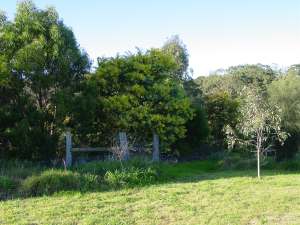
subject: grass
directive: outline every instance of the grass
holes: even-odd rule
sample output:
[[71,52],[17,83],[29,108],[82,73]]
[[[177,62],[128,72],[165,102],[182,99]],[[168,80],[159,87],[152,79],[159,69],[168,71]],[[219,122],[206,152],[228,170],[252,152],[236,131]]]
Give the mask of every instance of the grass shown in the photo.
[[38,166],[25,162],[6,162],[3,164],[0,163],[0,200],[47,195],[51,195],[57,192],[66,191],[79,191],[81,192],[114,190],[124,188],[142,186],[171,181],[178,178],[191,176],[199,173],[199,171],[205,172],[218,169],[216,161],[201,161],[189,163],[182,163],[174,165],[164,163],[154,164],[149,161],[137,158],[126,162],[121,163],[117,161],[94,162],[78,166],[75,166],[67,170],[60,168],[50,168]]
[[151,185],[117,190],[86,192],[61,192],[50,196],[0,201],[0,224],[91,224],[201,224],[300,224],[300,175],[293,173],[269,171],[263,171],[263,177],[260,181],[255,177],[256,172],[251,170],[237,171],[220,171],[216,163],[204,161],[200,162],[185,163],[174,165],[167,164],[161,165],[162,177],[169,176],[169,180]]

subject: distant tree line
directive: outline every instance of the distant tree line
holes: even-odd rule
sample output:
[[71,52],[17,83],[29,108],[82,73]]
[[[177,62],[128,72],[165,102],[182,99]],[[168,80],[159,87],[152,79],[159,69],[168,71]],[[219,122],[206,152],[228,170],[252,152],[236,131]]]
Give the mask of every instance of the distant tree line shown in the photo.
[[[293,157],[298,150],[300,129],[300,66],[294,65],[287,71],[279,71],[265,65],[243,65],[229,68],[206,77],[200,77],[193,81],[189,67],[189,55],[186,47],[177,35],[172,37],[160,48],[144,50],[139,49],[135,52],[117,56],[98,58],[95,70],[91,70],[91,62],[87,54],[80,47],[71,29],[65,25],[54,8],[38,9],[31,0],[18,3],[15,18],[11,21],[7,19],[4,13],[0,14],[0,157],[36,160],[46,160],[63,157],[64,151],[64,132],[70,128],[74,136],[74,141],[87,146],[102,146],[109,145],[113,136],[120,131],[124,131],[135,137],[138,142],[145,143],[150,142],[153,133],[159,134],[163,151],[181,156],[197,153],[210,155],[211,151],[203,153],[203,145],[215,146],[222,151],[228,151],[233,137],[229,135],[227,127],[237,134],[241,130],[243,118],[250,113],[246,110],[250,103],[249,96],[258,96],[259,101],[274,107],[276,123],[263,120],[269,132],[275,131],[274,124],[286,135],[285,142],[281,140],[280,135],[266,141],[272,143],[279,158]],[[247,139],[255,137],[244,132],[239,137]],[[236,142],[234,148],[237,152],[243,147]],[[253,126],[246,131],[252,130]]]
[[[245,104],[252,99],[257,98],[257,109],[266,109],[264,116],[270,118],[273,116],[278,116],[278,120],[277,127],[286,135],[283,142],[280,136],[272,140],[268,140],[267,144],[272,144],[272,150],[275,152],[277,159],[284,159],[293,157],[299,148],[300,126],[299,128],[300,116],[299,110],[300,104],[299,98],[300,92],[300,65],[293,65],[287,71],[278,70],[266,65],[256,64],[258,65],[244,65],[232,67],[226,70],[219,71],[207,77],[198,77],[195,82],[199,85],[203,93],[204,104],[207,112],[209,126],[210,128],[209,139],[213,142],[227,149],[228,145],[228,135],[226,135],[226,127],[230,127],[237,130],[241,130],[249,124],[241,123],[244,118],[243,113],[251,106],[253,110],[254,104]],[[250,121],[257,121],[258,117],[257,111],[250,114],[257,116]],[[276,130],[274,127],[270,130],[274,133]],[[269,121],[265,125],[273,123]],[[236,151],[239,148],[235,146]]]

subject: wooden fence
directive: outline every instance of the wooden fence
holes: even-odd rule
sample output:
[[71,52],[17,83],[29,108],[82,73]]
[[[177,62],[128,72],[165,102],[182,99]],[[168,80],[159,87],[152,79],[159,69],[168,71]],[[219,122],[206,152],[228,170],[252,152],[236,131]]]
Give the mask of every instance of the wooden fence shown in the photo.
[[[121,160],[129,160],[130,158],[130,154],[128,146],[128,141],[127,136],[125,132],[119,132],[118,137],[118,143],[119,143],[117,147],[82,147],[83,148],[76,147],[72,148],[72,135],[70,131],[65,132],[66,140],[66,155],[65,159],[66,165],[68,167],[72,165],[73,157],[73,153],[78,152],[86,153],[91,152],[110,152],[114,153],[118,152],[120,153],[119,158]],[[153,132],[152,158],[153,161],[159,161],[160,159],[159,144],[159,136]]]

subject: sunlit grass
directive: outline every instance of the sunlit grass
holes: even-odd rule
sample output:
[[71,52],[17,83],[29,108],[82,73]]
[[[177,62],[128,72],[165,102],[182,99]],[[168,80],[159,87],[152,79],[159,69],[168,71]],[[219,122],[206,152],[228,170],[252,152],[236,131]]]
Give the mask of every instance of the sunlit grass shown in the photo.
[[213,173],[199,173],[199,176],[180,178],[176,182],[172,182],[137,188],[105,192],[83,193],[73,192],[57,194],[53,196],[12,200],[0,202],[0,224],[181,224],[300,224],[300,174],[277,174],[273,172],[266,172],[261,180],[255,179],[255,171],[248,171],[232,172],[228,171]]

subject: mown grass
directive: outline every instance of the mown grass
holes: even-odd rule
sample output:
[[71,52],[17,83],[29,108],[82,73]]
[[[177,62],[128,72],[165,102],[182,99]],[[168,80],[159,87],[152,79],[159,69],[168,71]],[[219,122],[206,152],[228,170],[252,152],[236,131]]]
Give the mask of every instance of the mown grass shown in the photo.
[[[117,224],[258,224],[300,224],[300,175],[296,173],[282,172],[267,170],[263,170],[263,176],[261,180],[256,179],[256,170],[224,171],[219,161],[197,161],[187,163],[150,165],[154,168],[159,169],[159,174],[156,180],[146,180],[145,185],[127,185],[110,189],[92,188],[85,191],[67,191],[46,193],[41,197],[15,198],[11,200],[0,201],[0,224]],[[107,171],[116,171],[120,169],[120,164],[103,163],[105,164],[92,163],[66,172],[72,178],[67,181],[73,183],[72,176],[76,175],[78,182],[82,182],[81,175],[88,176],[98,175],[104,177]],[[139,176],[138,170],[133,170],[134,176],[129,172],[122,170],[126,174],[119,180],[134,183]],[[145,162],[133,161],[125,168],[149,168]],[[2,172],[2,176],[19,178],[18,173],[10,171]],[[43,173],[48,173],[49,169],[45,168],[40,172],[35,169],[30,170],[36,176]],[[23,179],[31,179],[32,175],[28,171],[23,173]],[[10,183],[7,179],[5,185]],[[47,175],[52,177],[53,173]]]
[[263,179],[259,180],[255,177],[255,171],[249,171],[203,172],[199,171],[199,175],[194,174],[191,178],[182,177],[173,182],[135,188],[128,188],[114,191],[82,193],[78,192],[64,192],[49,196],[4,201],[0,202],[0,224],[110,224],[237,224],[300,224],[300,175],[265,171]]

